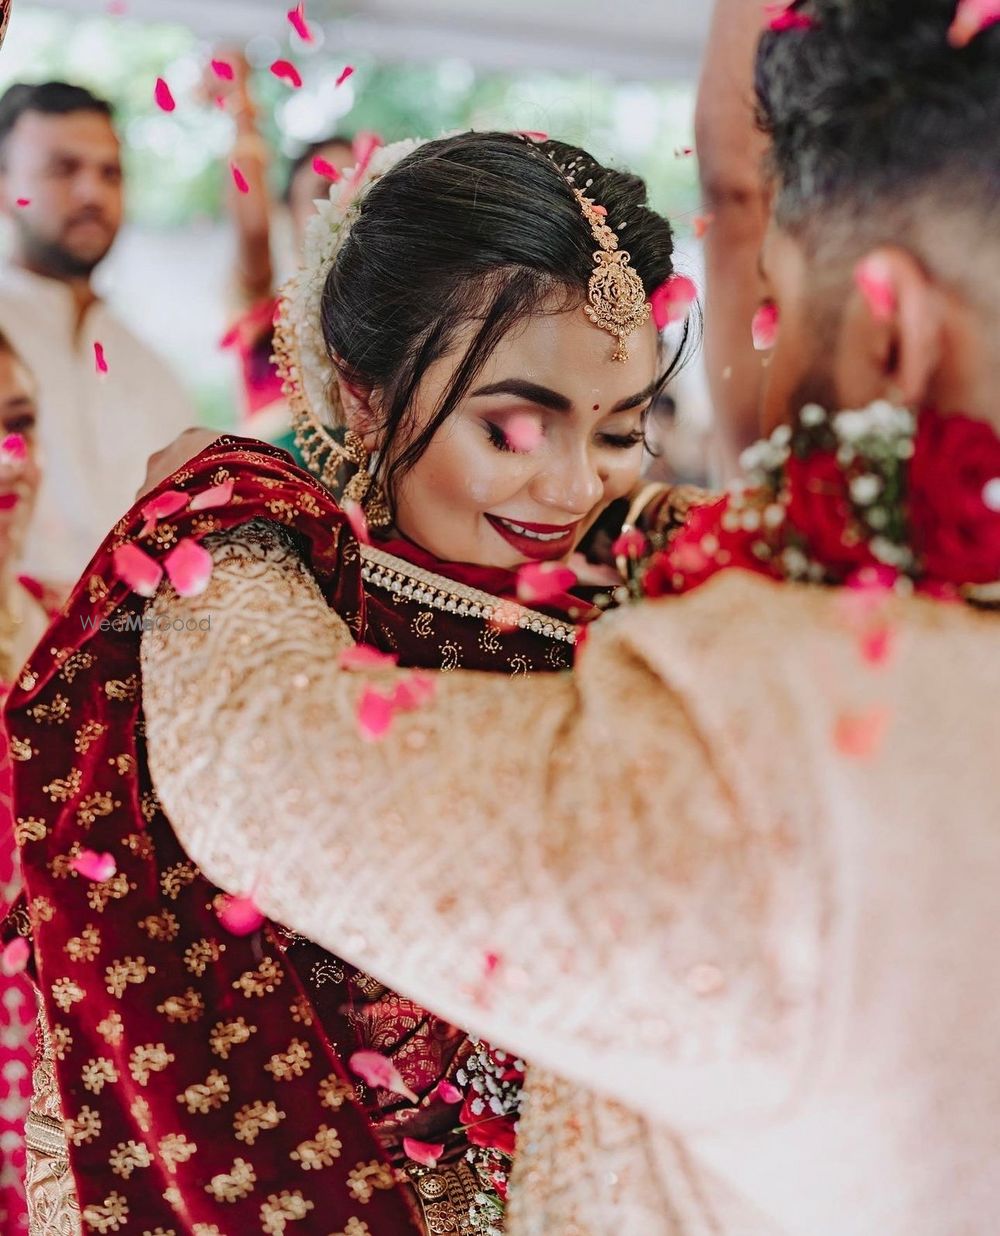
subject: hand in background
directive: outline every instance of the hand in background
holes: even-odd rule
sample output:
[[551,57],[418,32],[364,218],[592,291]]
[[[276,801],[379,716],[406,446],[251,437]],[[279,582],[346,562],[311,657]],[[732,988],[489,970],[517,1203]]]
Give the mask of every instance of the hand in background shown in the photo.
[[136,495],[136,501],[145,496],[160,484],[165,479],[221,436],[220,432],[196,427],[192,427],[186,430],[167,446],[154,454],[148,460],[145,480]]

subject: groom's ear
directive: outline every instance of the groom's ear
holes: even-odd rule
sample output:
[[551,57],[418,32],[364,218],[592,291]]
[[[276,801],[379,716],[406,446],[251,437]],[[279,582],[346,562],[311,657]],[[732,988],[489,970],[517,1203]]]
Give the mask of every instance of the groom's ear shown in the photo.
[[373,392],[355,380],[338,373],[336,380],[347,426],[351,430],[358,434],[370,454],[376,451],[379,445],[377,427],[378,421]]
[[[853,379],[841,383],[841,389],[863,386],[869,394],[916,409],[926,402],[941,364],[947,324],[945,298],[933,279],[913,255],[898,247],[884,246],[867,254],[855,267],[841,334],[841,366],[854,370]],[[847,406],[863,406],[870,398],[848,398]]]

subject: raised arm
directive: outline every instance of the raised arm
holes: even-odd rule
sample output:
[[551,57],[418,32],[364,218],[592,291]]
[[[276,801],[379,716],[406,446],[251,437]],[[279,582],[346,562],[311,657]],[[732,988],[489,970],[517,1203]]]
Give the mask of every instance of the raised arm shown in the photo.
[[[355,720],[359,696],[372,683],[387,690],[402,672],[358,674],[337,669],[337,654],[351,638],[280,533],[259,527],[215,544],[215,572],[204,596],[186,601],[164,588],[150,613],[172,629],[143,636],[143,681],[151,766],[159,795],[185,848],[214,882],[235,893],[253,892],[263,910],[443,1015],[547,1066],[656,1115],[689,1125],[708,1124],[779,1101],[794,1074],[806,1010],[789,996],[776,917],[781,869],[772,840],[739,821],[728,786],[679,695],[618,631],[594,632],[578,673],[517,679],[462,673],[438,676],[435,698],[419,710],[397,716],[381,742],[364,742]],[[210,631],[176,631],[175,625],[207,619]]]
[[766,142],[755,128],[753,112],[753,63],[755,46],[765,20],[763,0],[717,0],[697,99],[696,132],[702,193],[713,220],[705,238],[707,316],[705,343],[707,371],[717,422],[718,443],[725,472],[735,473],[739,452],[758,437],[758,411],[763,377],[762,358],[752,347],[751,322],[762,293],[758,268],[759,252],[767,222],[768,204],[761,170]]

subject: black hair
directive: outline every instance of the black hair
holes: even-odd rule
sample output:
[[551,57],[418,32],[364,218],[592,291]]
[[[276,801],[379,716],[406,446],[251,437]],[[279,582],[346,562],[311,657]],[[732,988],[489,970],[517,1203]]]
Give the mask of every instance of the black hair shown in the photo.
[[956,14],[956,0],[800,0],[791,7],[801,21],[786,29],[765,31],[757,51],[756,84],[758,123],[771,140],[770,165],[774,183],[777,223],[817,246],[832,229],[838,244],[902,243],[933,250],[933,244],[914,243],[928,204],[936,208],[937,238],[943,240],[941,221],[972,213],[983,236],[1000,236],[1000,23],[984,29],[963,48],[949,43],[949,30]]
[[16,83],[10,86],[0,98],[0,158],[7,140],[22,115],[31,112],[52,116],[66,115],[77,112],[93,112],[113,120],[114,110],[111,104],[83,87],[59,81],[51,81],[37,84]]
[[[648,295],[673,274],[673,232],[667,220],[649,208],[645,183],[634,175],[606,168],[580,148],[549,140],[538,142],[500,132],[467,133],[424,144],[373,185],[362,199],[348,239],[328,277],[322,301],[322,325],[326,345],[344,379],[381,391],[380,422],[383,444],[378,477],[391,501],[394,480],[416,463],[506,333],[555,294],[562,294],[567,308],[584,302],[594,266],[595,241],[573,192],[573,184],[604,208]],[[480,323],[436,411],[425,428],[396,453],[388,449],[400,435],[409,437],[408,409],[428,368],[453,347],[458,331],[472,319]]]
[[294,183],[300,171],[309,164],[324,150],[332,146],[338,146],[353,153],[353,143],[348,137],[340,135],[332,135],[325,139],[314,141],[301,150],[290,162],[287,169],[282,194],[282,200],[285,205],[290,204]]

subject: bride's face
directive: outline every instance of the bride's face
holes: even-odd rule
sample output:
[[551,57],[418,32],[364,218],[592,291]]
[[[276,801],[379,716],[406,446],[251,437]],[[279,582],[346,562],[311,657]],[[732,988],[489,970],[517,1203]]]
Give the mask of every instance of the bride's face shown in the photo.
[[[519,323],[500,343],[462,401],[435,434],[423,455],[396,483],[396,528],[405,536],[443,560],[513,569],[530,561],[558,561],[568,559],[594,521],[609,504],[629,494],[639,480],[643,451],[643,422],[658,380],[658,340],[652,321],[628,338],[629,361],[613,362],[614,339],[591,324],[580,307],[567,311],[532,316]],[[429,424],[478,325],[471,324],[452,355],[433,364],[419,387],[415,410],[415,432]]]

